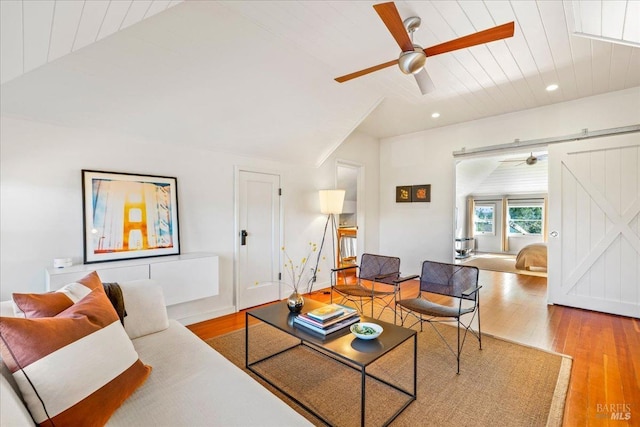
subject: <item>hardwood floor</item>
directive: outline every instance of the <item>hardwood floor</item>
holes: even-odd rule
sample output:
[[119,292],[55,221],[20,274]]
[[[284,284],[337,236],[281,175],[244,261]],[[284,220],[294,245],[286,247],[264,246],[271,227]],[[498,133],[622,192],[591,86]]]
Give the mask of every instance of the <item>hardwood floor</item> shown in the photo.
[[[572,372],[564,417],[564,426],[640,426],[640,320],[561,306],[550,306],[546,304],[546,278],[480,270],[482,332],[520,343],[573,356]],[[188,326],[202,340],[244,328],[245,317],[244,311]],[[330,297],[321,290],[305,297],[328,302]],[[403,286],[403,292],[417,292],[417,281]],[[612,413],[619,414],[622,420],[612,419]],[[624,420],[628,412],[630,419]]]

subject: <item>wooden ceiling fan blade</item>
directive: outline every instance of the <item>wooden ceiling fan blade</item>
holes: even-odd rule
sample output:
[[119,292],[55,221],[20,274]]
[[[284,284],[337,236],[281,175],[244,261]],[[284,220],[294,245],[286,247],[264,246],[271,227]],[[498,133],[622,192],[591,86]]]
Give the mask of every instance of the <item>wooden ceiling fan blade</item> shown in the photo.
[[514,33],[514,22],[505,24],[455,39],[447,42],[424,49],[425,53],[428,57],[477,45],[512,37]]
[[424,67],[423,69],[418,72],[419,73],[414,74],[415,78],[422,95],[424,95],[435,90],[435,86],[428,73]]
[[413,45],[394,2],[390,2],[373,5],[374,8],[393,37],[403,52],[413,51],[414,49]]
[[361,76],[383,69],[393,65],[397,65],[399,60],[393,60],[388,62],[371,67],[352,73],[339,77],[335,78],[334,80],[340,83],[342,83]]

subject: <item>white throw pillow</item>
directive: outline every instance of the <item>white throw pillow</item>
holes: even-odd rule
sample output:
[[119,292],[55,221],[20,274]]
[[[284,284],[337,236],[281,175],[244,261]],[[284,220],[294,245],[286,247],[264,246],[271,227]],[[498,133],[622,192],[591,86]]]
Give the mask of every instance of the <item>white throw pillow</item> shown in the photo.
[[127,315],[124,319],[124,327],[130,339],[134,339],[146,335],[167,329],[169,325],[165,302],[162,289],[157,283],[149,279],[118,283],[122,291]]

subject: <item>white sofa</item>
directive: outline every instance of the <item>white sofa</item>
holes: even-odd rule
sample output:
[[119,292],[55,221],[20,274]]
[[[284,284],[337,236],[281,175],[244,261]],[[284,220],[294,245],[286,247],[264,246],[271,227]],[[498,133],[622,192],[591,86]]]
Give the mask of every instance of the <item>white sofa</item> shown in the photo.
[[[125,329],[142,361],[154,368],[145,383],[135,391],[113,415],[107,425],[112,426],[280,426],[299,426],[311,424],[277,397],[175,320],[168,320],[161,288],[150,280],[121,283],[126,308]],[[0,382],[0,427],[34,425],[13,379],[3,362]],[[14,316],[11,300],[0,304],[0,316]]]

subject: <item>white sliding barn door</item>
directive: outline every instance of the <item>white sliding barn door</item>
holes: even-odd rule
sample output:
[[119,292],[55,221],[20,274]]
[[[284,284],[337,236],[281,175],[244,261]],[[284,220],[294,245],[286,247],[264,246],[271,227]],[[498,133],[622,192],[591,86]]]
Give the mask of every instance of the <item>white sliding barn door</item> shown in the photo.
[[549,147],[549,227],[548,252],[549,266],[548,289],[549,302],[558,304],[635,317],[640,316],[640,133],[629,134],[554,145]]

